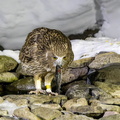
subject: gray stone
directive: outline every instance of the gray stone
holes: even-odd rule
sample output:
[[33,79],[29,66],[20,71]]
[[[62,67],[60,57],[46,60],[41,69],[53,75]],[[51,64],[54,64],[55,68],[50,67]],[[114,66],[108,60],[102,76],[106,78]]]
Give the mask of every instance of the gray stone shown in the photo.
[[0,117],[0,120],[19,120],[17,118],[11,117]]
[[74,99],[71,99],[64,103],[64,104],[65,105],[61,106],[67,110],[69,110],[73,107],[76,106],[76,107],[80,106],[84,106],[88,105],[88,103],[86,99],[84,98],[79,98],[81,99],[76,98],[72,98]]
[[89,57],[91,58],[85,58],[73,61],[70,65],[70,67],[75,68],[81,67],[85,67],[89,65],[94,59],[94,57]]
[[10,71],[14,69],[15,69],[15,68],[17,65],[18,64],[17,61],[12,58],[7,56],[1,55],[0,58],[0,72],[5,72]]
[[71,82],[72,81],[84,76],[87,75],[88,71],[88,67],[78,67],[76,68],[69,68],[64,72],[62,74],[62,83],[61,81],[62,84]]
[[120,55],[114,52],[108,52],[106,53],[101,53],[95,56],[95,60],[92,61],[89,65],[90,68],[93,68],[98,69],[103,67],[108,64],[115,63],[120,63]]
[[120,86],[120,73],[119,75],[120,71],[120,63],[113,63],[115,64],[110,64],[105,66],[100,69],[97,70],[97,74],[95,73],[90,76],[92,80],[92,77],[94,77],[94,81],[101,81],[110,83],[110,82],[115,84],[119,84]]
[[10,72],[2,72],[4,73],[0,73],[0,82],[7,82],[5,83],[13,82],[18,80],[18,75],[16,73]]
[[80,107],[82,106],[75,107],[75,106],[71,108],[71,112],[79,114],[87,115],[87,116],[96,118],[101,116],[104,112],[102,108],[99,106],[90,106],[86,105],[88,106],[84,106]]
[[101,118],[98,120],[120,120],[120,114],[115,114],[117,115],[112,115]]
[[23,108],[19,108],[15,110],[14,109],[14,114],[16,117],[30,120],[42,120],[40,118],[35,115],[31,112],[30,111],[28,107],[21,107]]
[[41,118],[45,120],[52,120],[59,117],[61,114],[61,112],[57,110],[55,110],[48,108],[42,107],[38,107],[40,108],[32,109],[31,111],[32,113]]
[[92,118],[88,117],[84,115],[80,115],[70,114],[64,114],[66,115],[61,115],[61,116],[55,119],[56,120],[95,120]]
[[76,81],[78,82],[74,82],[68,85],[66,89],[69,89],[67,90],[65,95],[70,99],[75,98],[84,98],[88,99],[92,96],[88,93],[90,93],[90,89],[96,87],[91,85],[86,84],[86,82],[84,81]]
[[96,84],[94,85],[102,89],[107,93],[114,97],[115,98],[120,98],[120,85],[119,84],[115,84],[102,82],[97,82],[93,83]]
[[25,77],[27,78],[20,79],[14,82],[9,85],[6,86],[7,91],[12,92],[10,93],[14,92],[12,93],[24,92],[22,93],[26,92],[26,93],[32,90],[35,90],[35,87],[33,77]]

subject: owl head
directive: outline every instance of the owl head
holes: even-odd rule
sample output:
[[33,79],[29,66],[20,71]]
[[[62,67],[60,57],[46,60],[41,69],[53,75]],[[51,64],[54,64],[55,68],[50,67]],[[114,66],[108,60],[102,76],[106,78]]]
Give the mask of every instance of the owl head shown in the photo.
[[56,67],[58,65],[62,68],[66,68],[73,60],[74,56],[72,50],[70,51],[62,53],[64,52],[60,53],[62,54],[57,54],[53,51],[51,51],[47,52],[46,57],[46,58],[49,62],[49,66],[54,67]]

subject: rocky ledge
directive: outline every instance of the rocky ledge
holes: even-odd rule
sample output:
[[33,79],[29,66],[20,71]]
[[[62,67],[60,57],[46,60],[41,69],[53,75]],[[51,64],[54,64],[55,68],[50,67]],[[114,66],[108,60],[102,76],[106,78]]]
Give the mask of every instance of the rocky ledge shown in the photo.
[[[16,71],[18,64],[15,60],[9,57],[5,56],[0,56],[0,96],[1,94],[0,101],[0,120],[96,120],[94,119],[103,120],[119,120],[120,118],[120,61],[120,55],[113,52],[105,52],[98,54],[95,57],[82,59],[73,62],[69,68],[63,73],[61,91],[61,95],[56,96],[42,95],[44,94],[38,95],[29,95],[28,92],[35,89],[34,84],[33,77],[29,76],[19,76]],[[55,84],[53,80],[53,92],[55,89]]]

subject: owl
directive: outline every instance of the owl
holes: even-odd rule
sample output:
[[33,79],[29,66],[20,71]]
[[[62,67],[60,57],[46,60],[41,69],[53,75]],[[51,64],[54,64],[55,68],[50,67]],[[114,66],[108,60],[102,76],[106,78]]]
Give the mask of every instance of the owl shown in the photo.
[[[41,28],[34,29],[33,31],[29,33],[26,39],[25,43],[20,51],[20,53],[19,58],[21,62],[20,61],[21,74],[25,75],[29,75],[34,76],[35,88],[37,89],[34,91],[30,91],[30,93],[38,94],[41,93],[46,94],[44,93],[53,94],[57,94],[53,92],[52,93],[51,83],[53,79],[55,76],[56,66],[59,65],[63,72],[73,60],[74,56],[71,45],[70,41],[62,32],[58,30],[41,27]],[[41,84],[43,81],[46,88],[46,90],[43,90],[41,86]]]

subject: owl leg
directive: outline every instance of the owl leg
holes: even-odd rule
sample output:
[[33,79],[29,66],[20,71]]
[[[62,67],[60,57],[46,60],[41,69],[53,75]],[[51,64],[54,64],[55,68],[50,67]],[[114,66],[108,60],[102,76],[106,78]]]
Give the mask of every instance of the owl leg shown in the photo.
[[45,94],[47,92],[44,90],[42,90],[41,85],[42,81],[42,77],[39,76],[39,74],[35,75],[34,74],[34,78],[35,86],[36,90],[34,91],[30,91],[29,94],[41,94],[39,93]]
[[52,92],[51,85],[51,83],[54,77],[54,74],[52,73],[48,73],[45,77],[45,81],[46,91],[48,94],[57,95],[59,94],[57,93]]

